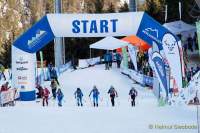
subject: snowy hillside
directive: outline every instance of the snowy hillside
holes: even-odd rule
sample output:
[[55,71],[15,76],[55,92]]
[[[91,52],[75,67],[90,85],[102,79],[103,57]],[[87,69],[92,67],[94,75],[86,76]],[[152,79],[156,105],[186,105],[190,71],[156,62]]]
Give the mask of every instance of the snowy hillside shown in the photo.
[[[49,107],[42,107],[42,102],[17,102],[16,106],[12,108],[0,108],[0,133],[173,133],[197,133],[197,129],[169,129],[169,126],[182,125],[197,125],[196,120],[196,108],[191,106],[172,106],[158,107],[157,101],[152,92],[152,91],[137,84],[136,84],[127,77],[121,74],[119,69],[115,68],[111,70],[104,70],[104,65],[99,65],[94,67],[73,71],[74,72],[68,71],[61,75],[59,79],[61,85],[60,87],[63,91],[65,96],[64,104],[62,108],[57,107],[57,102],[51,100]],[[100,91],[100,103],[99,108],[92,107],[91,101],[88,96],[91,89],[95,84]],[[78,86],[83,90],[84,98],[84,107],[78,107],[77,108],[73,93]],[[111,107],[109,97],[107,93],[108,89],[112,84],[118,92],[119,97],[117,99],[116,107]],[[130,105],[130,100],[128,96],[129,90],[133,85],[138,91],[138,96],[136,100],[136,107],[132,108]],[[168,129],[155,129],[156,124],[157,126],[168,126]],[[48,87],[50,83],[46,81],[45,86]],[[149,125],[153,125],[153,129],[150,129]]]

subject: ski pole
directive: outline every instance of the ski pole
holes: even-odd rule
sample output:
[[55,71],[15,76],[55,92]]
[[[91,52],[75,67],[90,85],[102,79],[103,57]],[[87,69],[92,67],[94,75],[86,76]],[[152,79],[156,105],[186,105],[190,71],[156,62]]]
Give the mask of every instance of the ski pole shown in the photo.
[[93,106],[92,101],[89,95],[89,99],[91,106]]
[[130,100],[130,96],[128,99],[128,103]]

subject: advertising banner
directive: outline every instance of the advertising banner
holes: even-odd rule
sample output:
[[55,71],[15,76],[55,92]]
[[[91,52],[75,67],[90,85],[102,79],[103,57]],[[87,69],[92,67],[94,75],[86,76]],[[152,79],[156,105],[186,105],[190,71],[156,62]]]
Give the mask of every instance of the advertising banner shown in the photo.
[[168,84],[166,75],[165,64],[164,64],[162,56],[157,52],[154,52],[152,58],[153,64],[154,62],[154,67],[156,75],[160,83],[162,91],[165,95],[166,99],[168,96]]
[[132,45],[128,45],[128,51],[133,64],[136,71],[138,71],[137,64],[137,52],[136,49],[137,51],[136,47],[135,47]]
[[14,46],[12,46],[12,80],[12,84],[13,88],[16,88],[20,90],[20,97],[23,100],[27,100],[22,98],[24,98],[21,94],[28,93],[31,95],[34,95],[34,97],[30,97],[28,98],[34,99],[35,97],[35,77],[36,59],[36,54],[34,53],[28,53],[23,51],[19,49]]
[[178,42],[175,37],[175,36],[170,33],[166,33],[163,38],[162,40],[164,52],[165,52],[165,55],[170,67],[170,71],[172,76],[175,80],[179,89],[182,88],[182,71],[183,71],[182,69],[180,53],[181,52],[180,50],[182,49],[179,50]]
[[171,32],[167,30],[167,29],[157,22],[152,18],[146,14],[144,14],[144,16],[142,19],[139,29],[137,33],[137,36],[141,38],[149,44],[153,46],[154,42],[158,45],[159,49],[160,50],[164,49],[165,56],[169,64],[172,76],[173,76],[177,83],[179,89],[180,88],[182,87],[182,68],[181,63],[180,52],[178,48],[178,42],[180,39],[172,34]]
[[14,100],[19,98],[19,93],[18,95],[17,89],[9,89],[8,91],[4,91],[0,93],[0,103],[1,105],[4,104],[14,101]]
[[114,13],[94,14],[49,14],[47,15],[49,23],[55,36],[58,37],[95,37],[116,36],[122,36],[135,35],[138,29],[140,23],[143,16],[144,12],[129,12],[125,13]]
[[26,52],[30,53],[34,53],[38,51],[43,47],[49,43],[49,42],[53,40],[55,36],[54,35],[51,30],[51,28],[48,22],[47,17],[48,16],[44,16],[43,18],[34,25],[27,31],[16,40],[13,45],[18,48]]
[[122,49],[122,58],[123,56],[122,61],[123,65],[122,63],[124,69],[128,69],[128,55],[127,50],[124,46]]
[[199,53],[200,56],[200,21],[199,21],[197,22],[196,23],[197,33],[198,41]]

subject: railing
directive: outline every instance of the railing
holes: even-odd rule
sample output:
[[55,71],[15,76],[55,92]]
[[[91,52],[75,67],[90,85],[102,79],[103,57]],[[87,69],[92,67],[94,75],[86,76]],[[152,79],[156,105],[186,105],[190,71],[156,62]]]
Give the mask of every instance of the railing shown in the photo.
[[19,94],[17,90],[18,89],[10,89],[7,91],[0,92],[0,106],[4,106],[6,104],[14,102],[15,100],[19,98]]
[[79,63],[79,68],[86,68],[90,66],[90,65],[94,65],[100,62],[100,57],[95,57],[97,58],[83,59],[79,59],[78,65]]
[[140,73],[134,70],[128,69],[122,69],[122,71],[121,72],[126,75],[130,77],[132,79],[138,83],[142,85],[145,85],[153,87],[153,77],[147,76]]
[[[36,76],[37,74],[36,79],[36,83],[39,84],[43,84],[45,81],[50,79],[50,74],[48,68],[42,68],[44,69],[38,68],[37,67]],[[71,61],[65,64],[60,66],[61,67],[56,68],[56,69],[58,76],[63,73],[68,69],[71,67]]]

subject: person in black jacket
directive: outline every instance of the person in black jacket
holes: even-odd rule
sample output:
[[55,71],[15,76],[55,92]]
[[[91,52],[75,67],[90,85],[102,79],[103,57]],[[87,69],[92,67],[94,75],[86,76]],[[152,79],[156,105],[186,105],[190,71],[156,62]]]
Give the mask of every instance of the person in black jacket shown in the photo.
[[117,52],[115,56],[116,56],[117,68],[120,68],[121,60],[122,59],[121,55]]
[[118,93],[117,92],[114,88],[115,87],[111,86],[108,92],[108,94],[110,94],[111,103],[114,108],[115,105],[115,97],[118,97]]
[[79,88],[78,87],[74,94],[75,95],[75,99],[77,99],[77,105],[79,106],[83,106],[83,101],[82,103],[83,95],[82,90]]
[[134,106],[135,106],[135,98],[136,98],[138,93],[137,92],[135,88],[133,86],[129,92],[129,96],[131,97],[131,105]]

